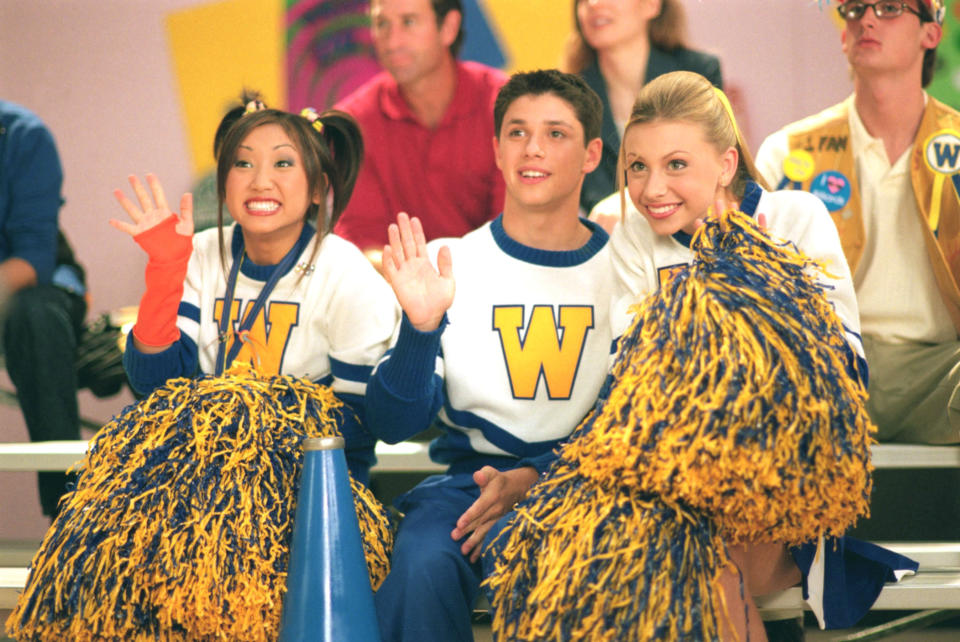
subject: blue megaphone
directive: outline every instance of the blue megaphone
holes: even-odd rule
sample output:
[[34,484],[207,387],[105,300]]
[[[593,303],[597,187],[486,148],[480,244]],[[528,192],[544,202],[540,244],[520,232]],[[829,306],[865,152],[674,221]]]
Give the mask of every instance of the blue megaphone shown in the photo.
[[342,437],[306,438],[303,443],[304,459],[295,517],[279,640],[283,642],[380,642],[372,591],[351,490]]

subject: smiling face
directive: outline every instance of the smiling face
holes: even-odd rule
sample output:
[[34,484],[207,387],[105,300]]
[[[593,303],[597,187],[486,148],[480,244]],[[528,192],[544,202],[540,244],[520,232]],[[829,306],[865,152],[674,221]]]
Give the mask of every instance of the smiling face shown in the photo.
[[449,48],[456,38],[460,22],[460,13],[455,11],[448,12],[439,24],[430,0],[372,0],[370,9],[371,33],[377,60],[395,79],[399,85],[406,86],[427,78],[442,66],[447,57],[452,57]]
[[737,169],[738,155],[733,146],[721,152],[707,140],[700,125],[688,121],[656,120],[629,126],[623,139],[626,181],[631,200],[658,235],[669,235],[681,230],[692,234],[711,207],[720,196],[730,201],[727,189]]
[[641,38],[647,38],[649,22],[658,16],[660,9],[660,0],[578,0],[576,6],[576,15],[579,27],[584,39],[591,48],[600,51]]
[[601,139],[594,139],[585,145],[583,128],[573,108],[567,101],[552,93],[524,95],[515,99],[505,111],[498,138],[493,139],[496,162],[503,174],[506,186],[505,209],[549,213],[578,207],[580,187],[585,174],[593,170],[600,160]]
[[296,242],[303,228],[308,206],[319,203],[319,194],[310,199],[308,181],[300,153],[281,125],[271,123],[259,126],[251,131],[237,148],[236,158],[227,175],[225,188],[226,194],[225,202],[232,217],[242,228],[248,255],[256,262],[262,264],[277,263]]
[[[842,49],[855,73],[869,75],[899,73],[915,76],[919,81],[925,51],[936,47],[942,34],[941,27],[933,22],[921,22],[918,16],[906,10],[899,16],[880,20],[872,9],[867,9],[859,19],[846,21],[841,36]],[[918,0],[906,0],[907,4],[916,11],[919,7]]]

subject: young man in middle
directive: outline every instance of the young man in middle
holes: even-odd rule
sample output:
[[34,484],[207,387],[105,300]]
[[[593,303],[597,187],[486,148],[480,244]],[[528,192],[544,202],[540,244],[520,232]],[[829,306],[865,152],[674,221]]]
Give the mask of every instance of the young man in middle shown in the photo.
[[594,404],[607,372],[612,342],[608,315],[613,283],[606,232],[577,215],[582,178],[596,167],[601,154],[599,98],[579,77],[552,70],[517,74],[500,90],[494,108],[494,154],[507,186],[503,215],[461,239],[426,243],[419,222],[402,214],[389,230],[390,243],[384,250],[384,271],[405,313],[396,345],[374,373],[366,389],[369,424],[382,440],[394,443],[416,434],[437,418],[445,432],[430,446],[432,459],[450,466],[444,475],[432,476],[396,501],[404,515],[395,544],[390,574],[375,596],[383,640],[472,640],[470,613],[482,579],[479,555],[492,526],[520,500],[553,459],[553,449],[567,437]]

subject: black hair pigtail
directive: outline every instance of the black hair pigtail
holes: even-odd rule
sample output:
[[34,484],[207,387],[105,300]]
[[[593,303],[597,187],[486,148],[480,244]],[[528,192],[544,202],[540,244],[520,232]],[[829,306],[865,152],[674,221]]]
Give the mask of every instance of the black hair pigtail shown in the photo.
[[331,154],[330,165],[323,169],[328,178],[333,195],[333,205],[328,219],[331,230],[346,207],[355,186],[363,158],[363,141],[360,129],[353,117],[344,112],[336,110],[327,110],[320,115],[320,120],[323,124],[323,135]]

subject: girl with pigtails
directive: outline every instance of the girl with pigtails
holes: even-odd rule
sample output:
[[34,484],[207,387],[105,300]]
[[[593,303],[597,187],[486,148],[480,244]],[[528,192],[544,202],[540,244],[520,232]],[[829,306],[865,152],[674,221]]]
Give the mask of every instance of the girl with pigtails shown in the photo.
[[[101,427],[77,468],[77,486],[61,500],[60,511],[31,563],[31,574],[7,626],[22,640],[277,640],[282,626],[282,608],[305,439],[342,436],[370,585],[377,589],[388,571],[393,538],[388,514],[365,485],[374,456],[374,440],[363,426],[363,399],[370,370],[389,345],[398,321],[398,308],[390,288],[354,245],[330,233],[352,192],[363,153],[358,125],[346,113],[305,110],[298,115],[267,108],[255,97],[246,97],[223,118],[216,135],[218,227],[194,234],[192,196],[185,193],[176,212],[170,208],[159,180],[148,173],[145,186],[132,175],[133,201],[117,189],[115,196],[132,221],[111,220],[112,226],[131,235],[147,254],[146,287],[123,359],[133,388],[145,397]],[[224,207],[235,222],[224,226]]]
[[[348,466],[356,479],[366,483],[374,457],[374,439],[363,425],[363,397],[369,372],[388,347],[398,320],[397,306],[389,287],[352,244],[330,233],[351,196],[364,150],[359,127],[349,115],[331,109],[320,114],[309,108],[297,114],[267,108],[256,96],[244,96],[242,103],[227,113],[218,127],[213,148],[217,162],[218,226],[194,235],[191,193],[181,197],[179,212],[171,211],[158,178],[148,173],[145,187],[136,176],[129,177],[136,203],[116,189],[115,196],[132,221],[111,220],[112,226],[131,235],[147,253],[146,288],[123,360],[133,389],[145,395],[172,378],[221,373],[234,362],[249,362],[263,374],[288,374],[329,385],[347,408],[338,427],[345,438]],[[224,207],[236,223],[224,225]]]

